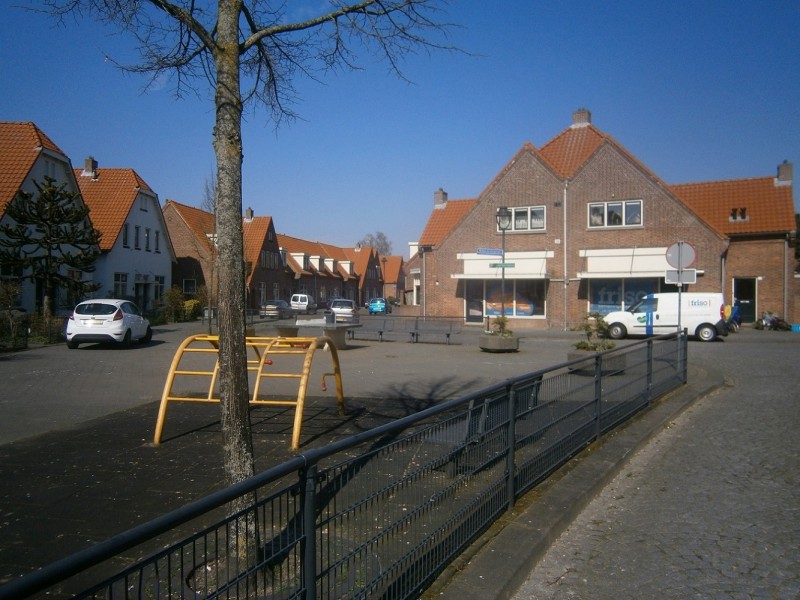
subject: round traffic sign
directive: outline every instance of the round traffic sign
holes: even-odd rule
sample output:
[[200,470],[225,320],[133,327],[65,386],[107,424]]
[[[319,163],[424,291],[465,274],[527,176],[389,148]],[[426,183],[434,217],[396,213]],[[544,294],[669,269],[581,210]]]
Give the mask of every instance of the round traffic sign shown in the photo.
[[695,250],[691,244],[684,242],[676,242],[669,247],[666,252],[666,259],[668,264],[675,269],[681,269],[690,267],[695,262],[696,256]]

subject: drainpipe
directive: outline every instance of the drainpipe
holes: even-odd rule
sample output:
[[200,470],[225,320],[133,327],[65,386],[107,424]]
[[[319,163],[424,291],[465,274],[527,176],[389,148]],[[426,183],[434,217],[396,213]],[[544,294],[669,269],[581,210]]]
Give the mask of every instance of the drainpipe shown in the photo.
[[568,233],[567,222],[567,201],[568,179],[564,183],[562,206],[563,205],[563,278],[564,293],[563,304],[563,330],[567,332],[568,289],[568,260],[567,256],[568,252],[568,241],[567,237]]

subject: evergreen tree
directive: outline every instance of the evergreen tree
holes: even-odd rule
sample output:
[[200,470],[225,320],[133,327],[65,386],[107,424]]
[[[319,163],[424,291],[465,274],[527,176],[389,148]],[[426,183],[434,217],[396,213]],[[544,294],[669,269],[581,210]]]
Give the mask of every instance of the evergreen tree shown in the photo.
[[20,191],[6,209],[6,216],[14,221],[0,225],[0,260],[9,270],[20,274],[20,281],[29,280],[42,286],[43,293],[42,306],[45,317],[49,317],[53,312],[56,289],[65,289],[72,299],[99,288],[96,284],[85,282],[74,276],[74,272],[92,272],[99,250],[100,232],[93,227],[89,219],[89,209],[81,200],[80,193],[68,190],[65,183],[57,184],[53,178],[46,176],[41,184],[34,181],[38,194]]

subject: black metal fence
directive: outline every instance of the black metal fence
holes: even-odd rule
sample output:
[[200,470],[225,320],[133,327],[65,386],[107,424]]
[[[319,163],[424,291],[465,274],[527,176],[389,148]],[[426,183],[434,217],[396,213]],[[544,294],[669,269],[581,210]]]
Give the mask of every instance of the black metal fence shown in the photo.
[[520,376],[330,445],[307,452],[234,487],[220,491],[0,588],[0,598],[20,598],[46,591],[54,597],[106,598],[303,598],[307,599],[412,598],[428,587],[442,570],[520,497],[592,442],[663,394],[686,383],[686,335],[673,333]]

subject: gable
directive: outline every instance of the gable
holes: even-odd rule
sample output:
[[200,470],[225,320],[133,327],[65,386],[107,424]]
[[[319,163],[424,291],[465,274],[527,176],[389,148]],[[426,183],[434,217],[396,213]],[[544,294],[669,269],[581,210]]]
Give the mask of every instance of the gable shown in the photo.
[[0,122],[0,217],[4,216],[6,208],[24,184],[35,164],[44,151],[52,152],[60,155],[67,162],[66,156],[33,122]]
[[467,200],[449,200],[442,206],[433,210],[419,240],[419,246],[436,246],[440,244],[451,231],[455,229],[469,211],[475,204],[478,200],[472,199]]
[[[150,188],[133,169],[123,168],[101,168],[89,173],[82,169],[75,169],[74,173],[84,201],[90,210],[90,218],[94,227],[102,233],[100,245],[101,251],[111,251],[141,192],[147,192],[155,196]],[[160,209],[154,201],[153,210]]]
[[193,236],[202,247],[210,250],[212,246],[212,242],[209,236],[213,235],[215,230],[214,223],[214,215],[207,211],[168,199],[163,210],[164,212],[173,211],[184,223]]

